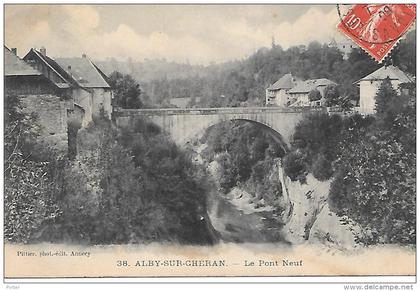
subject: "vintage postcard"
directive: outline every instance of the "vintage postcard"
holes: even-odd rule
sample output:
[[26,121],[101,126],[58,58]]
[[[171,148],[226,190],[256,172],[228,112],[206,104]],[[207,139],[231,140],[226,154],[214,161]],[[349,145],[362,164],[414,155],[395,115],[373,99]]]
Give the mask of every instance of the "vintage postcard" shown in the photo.
[[216,4],[4,4],[4,277],[5,281],[92,278],[239,278],[256,277],[278,283],[286,278],[294,282],[312,277],[373,281],[383,278],[391,282],[415,282],[416,270],[416,4]]

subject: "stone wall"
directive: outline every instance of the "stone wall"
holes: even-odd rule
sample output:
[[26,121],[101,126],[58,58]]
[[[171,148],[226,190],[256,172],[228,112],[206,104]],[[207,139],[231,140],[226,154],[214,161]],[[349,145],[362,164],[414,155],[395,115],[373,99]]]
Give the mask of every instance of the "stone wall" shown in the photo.
[[27,95],[19,96],[23,106],[23,111],[29,114],[35,112],[38,118],[38,123],[41,127],[41,133],[40,140],[47,143],[47,145],[61,154],[67,154],[68,148],[68,137],[67,132],[68,128],[67,121],[67,109],[72,109],[73,105],[72,100],[62,100],[58,95],[45,94],[40,95]]

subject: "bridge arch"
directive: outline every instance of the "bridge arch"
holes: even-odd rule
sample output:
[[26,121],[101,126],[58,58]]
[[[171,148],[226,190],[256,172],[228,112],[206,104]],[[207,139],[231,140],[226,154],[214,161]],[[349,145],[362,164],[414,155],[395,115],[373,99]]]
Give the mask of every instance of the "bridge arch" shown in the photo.
[[116,123],[121,125],[130,123],[137,118],[142,118],[152,122],[158,125],[165,131],[170,134],[176,143],[182,146],[186,141],[190,140],[199,133],[216,124],[232,120],[243,120],[248,122],[252,122],[267,129],[275,139],[287,147],[289,144],[296,125],[302,119],[304,112],[300,109],[290,109],[275,107],[239,107],[235,108],[213,108],[167,109],[120,109],[115,112]]
[[179,145],[183,145],[187,144],[193,140],[200,139],[204,135],[206,131],[213,127],[226,122],[238,121],[252,124],[258,127],[266,133],[276,142],[282,147],[285,152],[288,150],[288,145],[285,141],[284,137],[280,133],[274,129],[269,125],[262,122],[257,121],[248,119],[240,118],[233,118],[235,119],[223,120],[209,123],[206,127],[201,128],[188,136],[184,136],[181,140],[177,140]]

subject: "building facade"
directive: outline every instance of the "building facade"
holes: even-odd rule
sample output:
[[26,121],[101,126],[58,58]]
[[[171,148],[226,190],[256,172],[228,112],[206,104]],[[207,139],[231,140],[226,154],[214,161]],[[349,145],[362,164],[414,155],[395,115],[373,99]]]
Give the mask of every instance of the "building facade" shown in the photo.
[[[73,96],[75,102],[84,108],[87,115],[87,122],[90,122],[94,117],[98,117],[103,112],[110,120],[112,112],[112,104],[113,94],[107,78],[105,74],[84,54],[79,58],[58,58],[55,60],[60,67],[75,81],[79,89],[74,91]],[[86,94],[84,91],[88,92],[90,94]]]
[[[296,86],[289,91],[290,107],[315,106],[323,106],[325,99],[325,91],[328,86],[337,86],[336,82],[323,78],[321,79],[312,79],[298,82]],[[316,89],[320,94],[321,99],[316,101],[310,101],[309,94]]]
[[80,58],[61,58],[53,59],[47,56],[46,49],[42,48],[41,50],[31,49],[23,59],[33,67],[42,72],[44,76],[53,82],[64,91],[66,95],[71,97],[77,106],[83,109],[84,114],[82,126],[85,127],[96,117],[103,113],[109,118],[111,118],[112,110],[112,104],[113,94],[105,74],[85,55]]
[[22,111],[28,114],[36,113],[37,123],[40,128],[39,137],[39,141],[43,143],[60,154],[66,155],[69,149],[68,128],[68,115],[78,110],[74,108],[74,104],[71,97],[69,97],[66,90],[49,79],[40,71],[34,68],[19,58],[16,54],[16,50],[10,50],[5,47],[4,51],[5,67],[5,94],[10,98],[18,98],[22,106]]
[[412,83],[415,81],[412,78],[398,68],[392,65],[384,66],[375,71],[354,83],[359,86],[360,98],[359,106],[357,109],[360,113],[367,114],[371,114],[375,113],[376,101],[376,96],[379,89],[382,83],[385,79],[389,79],[394,89],[399,94],[401,94],[400,87],[401,84]]
[[290,72],[279,79],[279,80],[266,89],[266,105],[272,105],[284,107],[288,106],[289,96],[288,94],[289,90],[295,86],[297,81],[295,77],[294,78]]
[[[327,79],[313,79],[304,81],[298,80],[290,74],[286,74],[275,83],[266,89],[266,105],[273,105],[285,107],[294,107],[317,106],[322,106],[324,102],[325,90],[329,85],[337,85],[337,84]],[[316,89],[320,93],[321,99],[317,101],[309,101],[309,94]]]

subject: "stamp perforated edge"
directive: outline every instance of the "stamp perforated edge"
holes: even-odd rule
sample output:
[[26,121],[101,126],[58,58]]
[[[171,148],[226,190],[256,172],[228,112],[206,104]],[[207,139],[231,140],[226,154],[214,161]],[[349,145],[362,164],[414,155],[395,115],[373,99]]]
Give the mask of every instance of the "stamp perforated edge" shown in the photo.
[[[402,34],[395,42],[386,54],[379,60],[376,59],[371,52],[366,49],[358,44],[352,37],[345,33],[340,29],[339,30],[339,26],[342,22],[343,20],[344,19],[339,16],[339,21],[336,26],[336,29],[343,35],[349,39],[365,52],[376,62],[380,64],[391,54],[394,49],[402,40],[406,39],[407,33],[411,31],[413,28],[416,29],[416,17],[412,22]],[[337,4],[337,10],[338,8],[339,10],[338,5],[340,5],[341,4]],[[355,4],[351,7],[353,7],[358,4]]]

